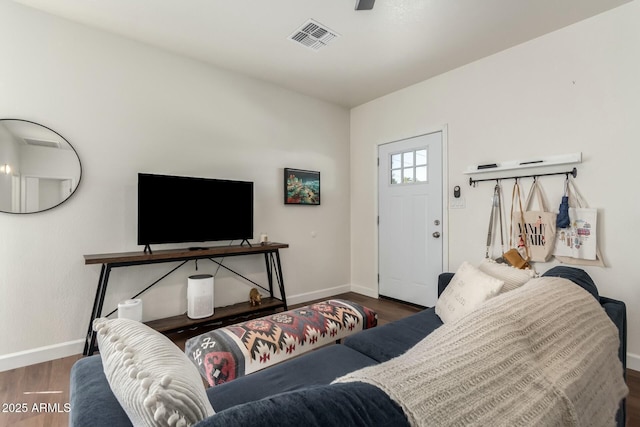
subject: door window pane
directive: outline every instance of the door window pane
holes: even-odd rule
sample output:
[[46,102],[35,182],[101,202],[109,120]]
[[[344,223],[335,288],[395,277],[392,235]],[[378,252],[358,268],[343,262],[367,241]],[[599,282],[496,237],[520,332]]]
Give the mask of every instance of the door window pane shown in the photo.
[[391,171],[391,184],[401,184],[402,180],[401,171],[399,168],[399,170],[395,170]]
[[412,150],[411,152],[407,152],[403,153],[403,166],[404,168],[409,167],[414,165],[414,153]]
[[403,182],[405,183],[409,183],[414,182],[414,169],[412,168],[404,168],[403,171]]
[[391,163],[390,174],[392,185],[412,184],[419,182],[427,182],[428,168],[428,156],[427,149],[423,148],[394,154],[392,154],[390,159]]
[[401,154],[393,154],[391,157],[391,169],[400,169],[402,166],[402,161]]

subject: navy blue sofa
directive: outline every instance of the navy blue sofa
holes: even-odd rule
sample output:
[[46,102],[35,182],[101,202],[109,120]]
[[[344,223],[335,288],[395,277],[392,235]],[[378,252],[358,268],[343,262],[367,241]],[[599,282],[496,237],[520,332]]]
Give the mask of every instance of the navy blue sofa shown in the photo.
[[[386,361],[403,353],[443,324],[434,309],[429,308],[403,319],[360,332],[345,339],[342,345],[331,345],[233,381],[207,389],[207,395],[217,414],[198,423],[196,427],[227,426],[298,426],[304,424],[308,426],[335,425],[366,426],[409,426],[400,407],[374,386],[362,383],[330,384],[334,379],[358,369]],[[132,425],[112,393],[103,372],[100,355],[80,359],[73,367],[71,374],[71,401],[70,426],[114,427]],[[626,307],[623,302],[599,296],[595,284],[584,270],[562,266],[550,269],[544,276],[556,276],[568,278],[592,293],[618,328],[620,336],[619,356],[626,370]],[[438,281],[438,295],[442,292],[453,276],[453,273],[442,273]],[[617,418],[618,426],[625,426],[625,410],[623,401]]]

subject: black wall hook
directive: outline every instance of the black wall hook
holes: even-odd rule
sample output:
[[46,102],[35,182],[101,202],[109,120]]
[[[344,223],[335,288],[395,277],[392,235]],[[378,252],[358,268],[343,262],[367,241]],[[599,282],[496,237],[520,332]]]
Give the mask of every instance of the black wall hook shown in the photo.
[[571,171],[551,173],[541,174],[525,175],[497,178],[480,179],[476,180],[470,177],[469,180],[469,185],[475,187],[477,183],[481,182],[497,180],[506,179],[515,179],[518,183],[518,179],[523,178],[530,178],[528,177],[534,178],[534,182],[538,177],[544,176],[561,175],[566,175],[566,179],[568,180],[571,174],[575,179],[577,176],[577,169],[574,167]]

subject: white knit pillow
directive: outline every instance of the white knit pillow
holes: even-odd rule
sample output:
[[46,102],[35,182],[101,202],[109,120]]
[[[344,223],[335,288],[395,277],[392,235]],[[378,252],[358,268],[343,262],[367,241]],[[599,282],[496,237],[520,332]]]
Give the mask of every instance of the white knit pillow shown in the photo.
[[536,272],[532,269],[520,269],[504,264],[498,263],[491,259],[485,258],[478,266],[479,270],[497,279],[504,281],[504,285],[500,292],[503,293],[513,290],[523,285],[536,276]]
[[179,348],[166,337],[140,322],[127,319],[109,319],[99,318],[94,321],[93,328],[97,333],[99,349],[106,377],[115,396],[129,417],[134,426],[164,426],[187,427],[215,413],[207,397],[203,383],[195,366]]
[[444,291],[443,291],[438,300],[435,307],[435,311],[444,323],[455,321],[467,314],[487,300],[491,298],[499,293],[504,283],[503,281],[490,276],[484,273],[469,263],[465,261],[459,268]]

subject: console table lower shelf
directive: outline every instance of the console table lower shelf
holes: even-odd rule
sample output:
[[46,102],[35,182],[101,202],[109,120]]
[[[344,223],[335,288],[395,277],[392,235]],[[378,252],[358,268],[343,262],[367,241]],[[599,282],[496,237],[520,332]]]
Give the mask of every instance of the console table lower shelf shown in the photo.
[[284,311],[286,307],[285,303],[281,300],[274,297],[267,297],[262,299],[261,305],[251,306],[249,302],[244,302],[222,307],[216,307],[213,315],[205,318],[195,319],[190,318],[185,314],[144,322],[148,326],[157,331],[168,335],[171,334],[188,330],[193,330],[205,328],[212,329],[219,327],[228,325],[251,318],[258,317],[266,313],[274,313],[280,310]]

